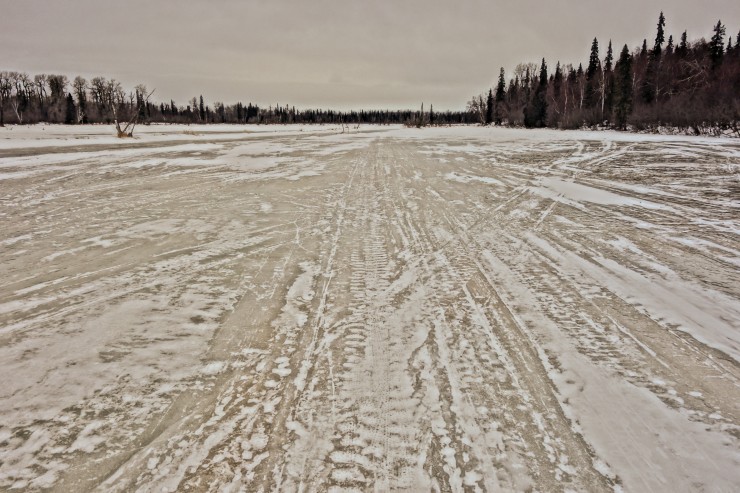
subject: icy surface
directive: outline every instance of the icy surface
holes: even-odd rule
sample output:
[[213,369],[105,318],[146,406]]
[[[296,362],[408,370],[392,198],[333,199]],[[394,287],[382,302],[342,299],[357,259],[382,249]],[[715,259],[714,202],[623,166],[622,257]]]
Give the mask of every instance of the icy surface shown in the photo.
[[113,491],[527,491],[734,491],[740,482],[740,146],[735,141],[598,132],[528,131],[464,127],[424,129],[318,126],[139,126],[136,139],[114,139],[110,126],[70,126],[0,127],[0,490]]

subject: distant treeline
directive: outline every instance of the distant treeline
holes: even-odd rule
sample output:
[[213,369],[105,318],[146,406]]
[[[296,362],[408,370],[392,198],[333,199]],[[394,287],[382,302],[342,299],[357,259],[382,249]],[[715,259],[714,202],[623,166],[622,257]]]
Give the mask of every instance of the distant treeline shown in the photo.
[[514,77],[506,84],[504,69],[500,71],[497,85],[481,95],[472,98],[467,108],[483,124],[523,125],[528,127],[577,128],[584,126],[605,126],[624,129],[629,125],[638,130],[666,126],[676,127],[697,133],[730,131],[740,136],[738,125],[740,118],[740,32],[734,42],[731,35],[726,39],[726,28],[719,20],[714,27],[711,39],[689,42],[685,30],[677,43],[671,35],[666,40],[665,19],[662,11],[658,20],[656,38],[651,48],[645,39],[641,46],[631,51],[627,45],[615,54],[610,40],[603,61],[600,57],[598,39],[593,40],[587,67],[556,64],[554,73],[543,58],[541,64],[521,64],[516,67]]
[[111,123],[116,119],[126,121],[138,116],[138,123],[157,122],[180,123],[225,123],[284,124],[288,123],[405,124],[422,122],[436,124],[477,123],[477,116],[466,111],[450,112],[434,112],[432,107],[429,112],[406,110],[340,111],[316,109],[297,110],[294,106],[275,105],[266,108],[251,104],[244,105],[240,102],[229,105],[217,102],[211,106],[204,103],[203,96],[193,98],[185,105],[178,105],[174,101],[155,103],[149,100],[150,93],[144,85],[138,85],[128,93],[117,80],[95,77],[89,81],[79,76],[70,82],[65,75],[38,74],[32,77],[25,73],[2,71],[0,75],[0,125],[7,123],[21,124],[42,122],[72,124],[97,123]]

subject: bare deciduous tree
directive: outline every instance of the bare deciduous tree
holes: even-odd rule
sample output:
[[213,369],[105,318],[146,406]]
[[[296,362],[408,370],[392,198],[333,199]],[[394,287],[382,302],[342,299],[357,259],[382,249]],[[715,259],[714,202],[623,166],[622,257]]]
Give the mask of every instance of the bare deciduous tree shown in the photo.
[[23,124],[23,116],[29,105],[31,95],[33,91],[33,85],[29,76],[25,73],[14,73],[15,91],[15,95],[11,100],[11,104],[15,113],[19,123]]
[[85,123],[87,120],[87,81],[79,75],[73,80],[72,86],[77,99],[77,123]]
[[486,105],[482,94],[477,96],[473,96],[467,104],[466,109],[469,113],[476,115],[479,123],[483,124],[485,120]]
[[11,93],[12,89],[12,85],[11,74],[8,72],[0,72],[0,126],[4,126],[4,110],[5,104],[10,98]]
[[[119,119],[119,109],[123,100],[123,91],[119,83],[115,82],[116,85],[112,92],[113,97],[120,97],[117,102],[112,99],[111,109],[112,108],[118,138],[133,137],[133,131],[139,120],[143,106],[147,103],[154,91],[146,93],[146,87],[142,85],[137,86],[136,94],[130,95],[131,103],[129,106],[131,112],[128,116],[125,126],[121,127],[122,122]],[[136,100],[136,106],[132,103]],[[141,95],[138,97],[135,95]]]

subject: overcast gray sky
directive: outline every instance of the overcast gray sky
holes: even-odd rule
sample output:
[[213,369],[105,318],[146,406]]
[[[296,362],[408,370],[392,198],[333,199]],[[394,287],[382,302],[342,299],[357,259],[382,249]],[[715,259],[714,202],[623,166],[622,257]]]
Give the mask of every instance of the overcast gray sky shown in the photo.
[[616,46],[638,46],[643,38],[654,39],[658,13],[663,10],[667,19],[667,32],[677,38],[686,29],[690,39],[710,36],[712,26],[721,19],[734,39],[740,28],[740,0],[553,0],[545,1],[523,0],[425,0],[260,0],[0,0],[0,69],[117,78],[129,89],[139,82],[156,89],[155,99],[172,98],[180,105],[193,96],[203,94],[208,101],[294,104],[298,107],[369,108],[415,108],[422,102],[434,104],[436,109],[462,109],[469,98],[493,84],[501,65],[509,76],[516,63],[538,61],[544,56],[553,68],[556,62],[587,62],[591,40],[598,36],[604,54],[609,38]]

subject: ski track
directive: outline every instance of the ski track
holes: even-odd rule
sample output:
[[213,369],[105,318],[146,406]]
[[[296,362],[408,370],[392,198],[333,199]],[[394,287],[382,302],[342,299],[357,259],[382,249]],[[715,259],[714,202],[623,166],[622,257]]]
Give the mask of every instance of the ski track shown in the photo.
[[611,133],[549,132],[460,128],[422,130],[365,126],[348,134],[308,127],[275,132],[180,135],[104,148],[92,134],[74,146],[56,134],[48,146],[26,134],[34,149],[4,139],[0,156],[0,366],[0,490],[107,491],[733,491],[740,482],[740,145],[728,140],[678,138],[661,140]]

